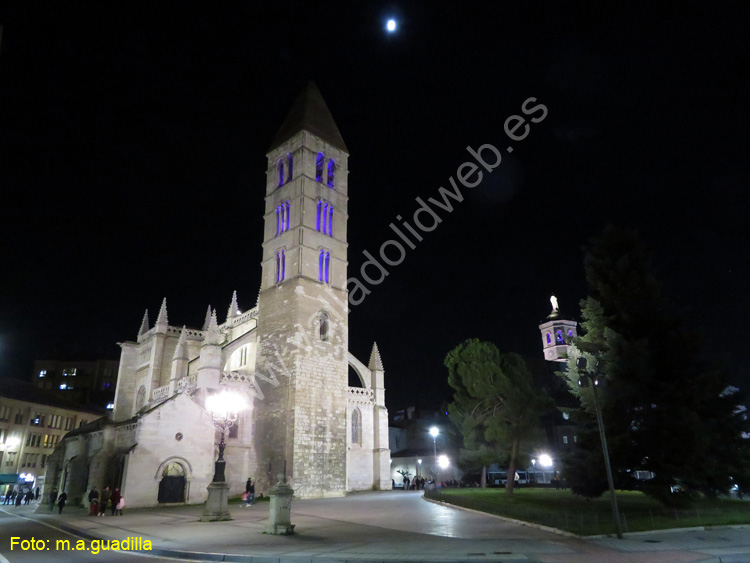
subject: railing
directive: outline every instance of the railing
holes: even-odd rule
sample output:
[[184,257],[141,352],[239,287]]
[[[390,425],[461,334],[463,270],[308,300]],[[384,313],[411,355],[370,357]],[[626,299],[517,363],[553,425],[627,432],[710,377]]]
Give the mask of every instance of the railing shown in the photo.
[[176,386],[176,392],[179,393],[184,391],[195,387],[197,383],[197,374],[192,374],[194,375],[185,376],[179,379]]
[[[184,330],[186,337],[191,337],[197,339],[204,339],[204,331],[195,329],[191,329],[185,328]],[[183,332],[183,328],[181,327],[168,326],[167,331],[168,334],[178,336]]]
[[126,448],[132,446],[135,442],[137,423],[133,423],[121,426],[116,428],[116,438],[115,442],[117,448]]
[[169,385],[164,385],[166,386],[159,387],[153,390],[152,395],[152,403],[159,403],[165,400],[169,397]]
[[241,372],[234,371],[230,372],[221,372],[220,383],[248,383],[252,384],[255,378],[252,374],[243,373]]
[[224,328],[232,328],[237,326],[247,321],[252,318],[257,317],[259,311],[258,306],[241,314],[231,318],[226,321],[222,326]]
[[355,387],[348,387],[347,390],[348,400],[356,402],[374,402],[374,390],[365,388]]

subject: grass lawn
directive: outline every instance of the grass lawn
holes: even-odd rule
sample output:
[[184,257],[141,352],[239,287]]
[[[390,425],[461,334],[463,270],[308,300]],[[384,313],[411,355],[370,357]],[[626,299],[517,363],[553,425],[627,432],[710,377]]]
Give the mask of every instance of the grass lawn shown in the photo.
[[[533,488],[516,489],[511,497],[506,495],[504,489],[496,488],[478,489],[443,489],[425,493],[429,498],[490,513],[553,527],[581,535],[614,534],[615,530],[610,501],[609,493],[598,499],[588,500],[573,494],[568,490]],[[619,510],[622,515],[623,531],[627,532],[684,527],[738,524],[750,524],[750,502],[729,499],[701,500],[688,509],[673,510],[665,508],[639,491],[617,492]]]

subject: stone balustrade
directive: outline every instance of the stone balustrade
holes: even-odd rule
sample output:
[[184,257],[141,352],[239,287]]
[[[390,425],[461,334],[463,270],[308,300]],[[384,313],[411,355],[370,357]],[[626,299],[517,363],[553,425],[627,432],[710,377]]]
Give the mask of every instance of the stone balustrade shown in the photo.
[[369,403],[374,402],[375,398],[373,389],[362,388],[358,387],[347,387],[347,397],[349,402]]
[[169,385],[164,385],[166,386],[159,387],[153,390],[152,395],[152,403],[156,404],[165,401],[169,396]]
[[135,444],[137,422],[116,427],[116,448],[128,448]]

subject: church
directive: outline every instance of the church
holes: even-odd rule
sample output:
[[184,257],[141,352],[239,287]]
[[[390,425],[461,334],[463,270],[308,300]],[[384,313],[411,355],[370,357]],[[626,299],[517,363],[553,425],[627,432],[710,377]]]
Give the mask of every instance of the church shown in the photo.
[[[83,502],[91,488],[119,487],[131,507],[154,506],[161,503],[204,503],[221,439],[206,404],[208,398],[226,389],[241,394],[247,405],[226,435],[226,479],[232,496],[242,494],[248,476],[256,480],[256,494],[268,490],[282,472],[298,498],[341,496],[350,491],[391,489],[388,414],[385,406],[384,367],[375,343],[367,365],[349,353],[347,274],[348,150],[318,88],[311,82],[303,89],[275,137],[267,157],[261,282],[256,307],[242,310],[235,291],[225,317],[210,305],[200,329],[170,323],[165,299],[152,326],[147,310],[135,341],[120,343],[121,355],[113,414],[66,435],[48,462],[45,492],[66,490],[70,501]],[[349,368],[358,375],[361,386],[349,387]]]

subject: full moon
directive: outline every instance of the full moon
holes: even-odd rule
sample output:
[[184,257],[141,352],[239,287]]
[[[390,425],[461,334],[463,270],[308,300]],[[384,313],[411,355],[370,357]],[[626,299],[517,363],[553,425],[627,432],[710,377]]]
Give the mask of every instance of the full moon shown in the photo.
[[394,32],[396,29],[397,25],[395,20],[393,19],[389,19],[387,23],[386,27],[389,32]]

